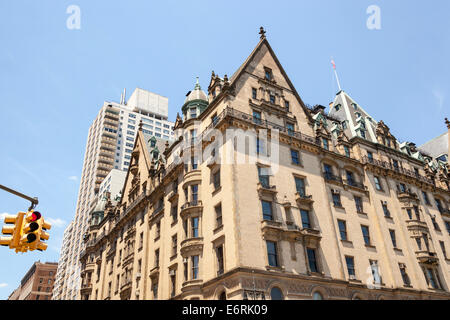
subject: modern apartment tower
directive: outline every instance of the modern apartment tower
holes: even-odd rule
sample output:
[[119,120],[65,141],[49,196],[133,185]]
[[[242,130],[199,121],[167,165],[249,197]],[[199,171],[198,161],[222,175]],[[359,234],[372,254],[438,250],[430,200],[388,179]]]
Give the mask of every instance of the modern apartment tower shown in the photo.
[[113,169],[127,171],[129,166],[139,123],[143,122],[143,129],[149,135],[168,140],[173,140],[173,123],[168,120],[168,102],[167,98],[145,90],[137,88],[133,93],[128,101],[126,101],[126,91],[122,94],[120,103],[105,101],[98,114],[89,129],[86,147],[75,217],[70,226],[66,229],[57,273],[53,300],[75,300],[79,291],[79,254],[83,249],[83,236],[87,229],[90,210],[92,204],[100,190],[101,183]]

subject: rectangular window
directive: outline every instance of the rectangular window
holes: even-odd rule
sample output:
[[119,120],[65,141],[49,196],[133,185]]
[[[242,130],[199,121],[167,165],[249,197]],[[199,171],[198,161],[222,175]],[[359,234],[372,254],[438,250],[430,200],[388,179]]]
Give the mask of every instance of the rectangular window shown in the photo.
[[450,234],[450,221],[444,221],[445,223],[446,229],[449,234]]
[[275,104],[275,96],[273,95],[269,95],[270,101],[270,103]]
[[192,185],[191,188],[191,192],[192,202],[195,206],[197,204],[198,200],[198,185]]
[[292,123],[288,123],[290,122],[286,123],[286,127],[289,135],[292,135],[290,136],[294,135],[295,129],[294,124]]
[[442,251],[445,259],[448,259],[447,256],[445,244],[443,241],[439,241],[441,248]]
[[272,221],[273,219],[272,206],[272,202],[262,200],[263,218],[265,220],[267,220]]
[[311,272],[317,273],[319,272],[318,265],[316,259],[316,252],[314,249],[308,248],[307,247],[307,251],[308,261],[309,267]]
[[172,222],[173,223],[175,223],[177,221],[178,217],[177,209],[178,205],[174,205],[176,206],[172,206],[171,210]]
[[371,241],[370,237],[369,228],[370,227],[361,225],[361,228],[365,244],[370,246],[371,245]]
[[272,79],[272,70],[268,68],[265,68],[265,78],[267,81],[271,81]]
[[285,101],[285,104],[286,112],[290,112],[290,105],[289,101]]
[[342,220],[338,220],[339,231],[340,233],[341,240],[348,241],[346,225],[346,222]]
[[257,99],[257,89],[256,88],[252,88],[252,97],[253,99]]
[[177,254],[177,235],[174,235],[172,238],[172,256],[178,255]]
[[276,267],[278,267],[277,247],[277,242],[267,241],[266,240],[268,258],[269,266]]
[[329,150],[329,146],[328,139],[324,138],[322,139],[323,147],[324,149]]
[[192,233],[192,237],[194,238],[198,238],[199,236],[199,218],[197,217],[195,217],[191,219]]
[[306,195],[305,184],[305,180],[302,178],[295,177],[295,180],[296,190],[299,194],[300,196],[305,197]]
[[333,201],[334,206],[337,207],[342,207],[341,198],[339,193],[334,193],[333,191],[332,195]]
[[223,274],[224,270],[224,260],[223,249],[223,245],[222,245],[216,248],[217,266],[218,264],[218,273],[217,271],[218,276],[222,274]]
[[174,269],[172,270],[170,270],[171,275],[170,275],[171,293],[171,297],[174,297],[176,294],[176,270]]
[[215,173],[214,173],[213,177],[214,189],[216,190],[221,186],[220,175],[220,170],[219,170]]
[[404,264],[400,263],[399,262],[399,267],[404,284],[404,286],[410,286],[411,284],[409,277],[406,271],[406,266]]
[[376,188],[378,191],[382,191],[383,190],[379,179],[377,176],[374,176],[374,180]]
[[158,267],[159,267],[159,249],[158,249],[156,250],[155,251],[155,261],[154,259],[155,263],[154,261],[155,265],[154,264],[155,268]]
[[349,276],[354,278],[356,276],[355,271],[354,261],[354,257],[348,256],[345,257],[347,268],[348,274]]
[[257,111],[254,110],[253,113],[253,122],[257,124],[261,124],[262,123],[261,116],[261,112]]
[[268,189],[270,188],[269,179],[268,168],[266,168],[258,167],[258,171],[259,181],[261,183],[262,187]]
[[344,149],[346,157],[350,157],[350,151],[349,147],[344,145]]
[[370,163],[373,163],[373,159],[374,161],[373,157],[373,153],[368,151],[367,154],[368,159]]
[[357,213],[364,213],[363,204],[362,198],[358,196],[356,196],[354,197],[356,209]]
[[333,171],[331,166],[327,164],[324,164],[324,172],[326,179],[331,179],[333,175]]
[[397,248],[397,244],[395,230],[390,229],[389,231],[393,246],[393,248]]
[[299,152],[295,150],[292,150],[291,148],[291,157],[292,163],[296,165],[300,165],[299,154]]
[[374,260],[369,260],[369,262],[371,269],[374,283],[377,284],[381,284],[381,278],[378,263],[378,261]]
[[311,227],[309,211],[303,209],[299,211],[301,211],[301,215],[302,227],[305,229],[311,229]]
[[220,204],[215,207],[216,219],[216,228],[217,228],[221,227],[223,223],[222,218],[222,208],[221,204]]
[[199,256],[197,255],[191,257],[192,269],[192,280],[198,279],[199,273]]
[[411,209],[407,209],[407,212],[409,220],[412,220],[413,219],[412,214],[412,213]]
[[382,202],[382,206],[384,214],[384,216],[389,218],[391,217],[390,212],[388,208],[386,203]]
[[429,205],[431,204],[429,198],[428,199],[428,194],[424,191],[422,191],[423,198],[425,203],[428,205]]

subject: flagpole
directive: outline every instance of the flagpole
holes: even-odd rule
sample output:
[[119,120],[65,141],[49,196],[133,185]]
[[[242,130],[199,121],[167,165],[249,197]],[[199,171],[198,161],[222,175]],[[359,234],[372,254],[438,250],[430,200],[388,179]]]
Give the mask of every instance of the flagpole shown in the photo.
[[337,82],[339,90],[340,91],[342,90],[341,87],[340,83],[336,69],[336,66],[334,61],[332,57],[332,60],[331,61],[333,66],[334,72]]

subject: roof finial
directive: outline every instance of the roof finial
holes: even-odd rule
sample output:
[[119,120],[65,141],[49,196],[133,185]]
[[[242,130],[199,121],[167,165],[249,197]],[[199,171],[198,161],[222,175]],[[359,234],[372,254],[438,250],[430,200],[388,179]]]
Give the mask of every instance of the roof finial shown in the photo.
[[139,131],[142,131],[143,126],[143,122],[144,121],[140,120],[138,128],[139,128]]
[[445,117],[446,124],[448,129],[450,129],[450,122],[447,117],[446,119]]
[[259,34],[261,35],[260,38],[261,39],[265,39],[265,36],[266,32],[262,26],[261,25]]
[[195,88],[194,90],[198,90],[196,89],[200,90],[201,88],[199,82],[199,78],[197,75],[196,79],[196,83]]

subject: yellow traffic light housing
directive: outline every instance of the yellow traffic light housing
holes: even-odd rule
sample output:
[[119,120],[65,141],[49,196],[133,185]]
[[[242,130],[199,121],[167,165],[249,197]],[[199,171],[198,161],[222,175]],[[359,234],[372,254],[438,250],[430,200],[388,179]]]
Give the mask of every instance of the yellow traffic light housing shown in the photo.
[[48,240],[50,236],[46,231],[52,227],[49,223],[45,222],[40,213],[36,211],[29,211],[25,219],[26,223],[24,227],[21,239],[21,246],[26,249],[31,251],[38,250],[43,251],[47,249],[48,245],[42,241]]
[[22,232],[24,220],[26,213],[20,212],[15,216],[9,215],[5,217],[4,222],[7,225],[2,228],[2,232],[4,235],[8,235],[8,237],[0,237],[0,246],[8,246],[12,249],[17,249],[20,245],[20,240],[22,236]]

